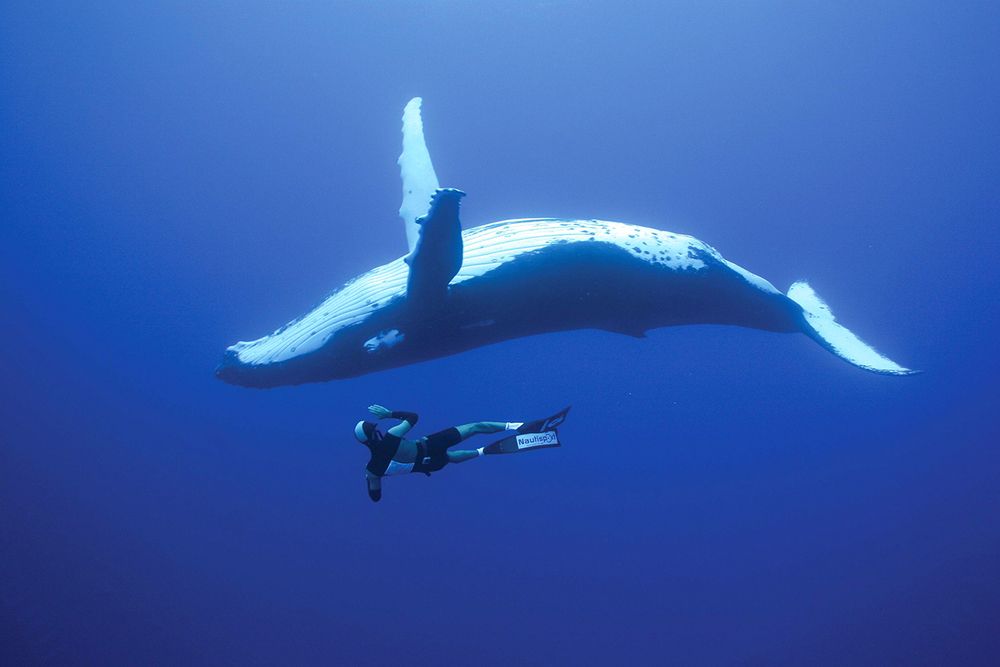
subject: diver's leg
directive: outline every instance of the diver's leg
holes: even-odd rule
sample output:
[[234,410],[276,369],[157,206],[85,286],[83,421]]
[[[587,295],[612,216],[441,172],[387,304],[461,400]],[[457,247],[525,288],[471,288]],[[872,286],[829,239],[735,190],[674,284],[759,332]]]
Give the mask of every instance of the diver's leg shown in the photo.
[[447,452],[449,463],[460,463],[480,456],[482,454],[477,450],[460,450],[450,451]]
[[484,421],[465,424],[455,427],[461,437],[462,440],[477,434],[501,432],[507,430],[507,423],[501,422],[496,422]]

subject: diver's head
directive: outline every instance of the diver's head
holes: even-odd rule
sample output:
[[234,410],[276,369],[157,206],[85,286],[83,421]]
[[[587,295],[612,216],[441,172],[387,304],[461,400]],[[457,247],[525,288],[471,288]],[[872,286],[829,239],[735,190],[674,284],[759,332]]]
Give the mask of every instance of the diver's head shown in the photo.
[[382,440],[382,434],[378,429],[376,423],[363,420],[358,422],[354,430],[355,437],[361,444],[370,445]]

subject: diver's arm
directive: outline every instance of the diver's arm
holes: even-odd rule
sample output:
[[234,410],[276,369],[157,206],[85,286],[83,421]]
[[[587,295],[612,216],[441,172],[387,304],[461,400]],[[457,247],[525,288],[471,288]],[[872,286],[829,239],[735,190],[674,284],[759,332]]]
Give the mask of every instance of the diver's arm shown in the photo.
[[408,433],[418,421],[418,415],[414,413],[402,411],[393,411],[390,417],[402,420],[401,422],[387,431],[388,433],[397,437],[401,437]]
[[365,475],[367,486],[367,491],[369,496],[373,502],[378,502],[381,498],[381,478],[378,476],[373,474],[365,468]]
[[389,429],[388,433],[397,437],[403,437],[416,424],[419,418],[416,413],[404,411],[391,411],[382,406],[376,404],[369,407],[369,411],[374,415],[380,419],[390,417],[401,420],[401,423]]

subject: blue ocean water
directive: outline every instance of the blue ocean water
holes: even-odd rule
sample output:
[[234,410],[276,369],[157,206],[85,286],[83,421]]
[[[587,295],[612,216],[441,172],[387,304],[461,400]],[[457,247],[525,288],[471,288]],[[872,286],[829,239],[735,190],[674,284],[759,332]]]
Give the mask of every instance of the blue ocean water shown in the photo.
[[[883,665],[997,664],[1000,581],[997,307],[1000,13],[994,3],[554,3],[207,3],[188,5],[5,3],[0,10],[0,284],[4,306],[0,480],[0,663],[125,665],[776,664]],[[259,391],[222,384],[212,374],[227,345],[263,335],[303,312],[346,279],[405,253],[397,165],[401,107],[414,95],[423,96],[426,137],[442,184],[464,189],[463,224],[539,215],[621,220],[696,236],[781,288],[807,278],[846,326],[921,376],[885,378],[850,367],[804,337],[706,325],[655,330],[644,341],[594,330],[542,335],[351,380]],[[361,472],[367,456],[349,432],[371,402],[421,413],[420,433],[478,419],[523,420],[573,404],[560,449],[470,462],[433,476],[388,480],[380,504],[368,501]]]

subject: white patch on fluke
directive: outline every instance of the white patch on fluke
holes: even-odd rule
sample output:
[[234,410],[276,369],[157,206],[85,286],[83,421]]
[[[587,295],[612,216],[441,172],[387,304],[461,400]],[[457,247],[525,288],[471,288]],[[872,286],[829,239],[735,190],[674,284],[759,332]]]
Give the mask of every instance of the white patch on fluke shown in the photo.
[[899,365],[880,354],[873,348],[865,343],[852,332],[838,323],[829,307],[812,289],[806,282],[796,282],[789,288],[787,296],[803,308],[807,325],[811,327],[814,338],[832,352],[852,364],[873,372],[896,375],[907,375],[916,372]]

